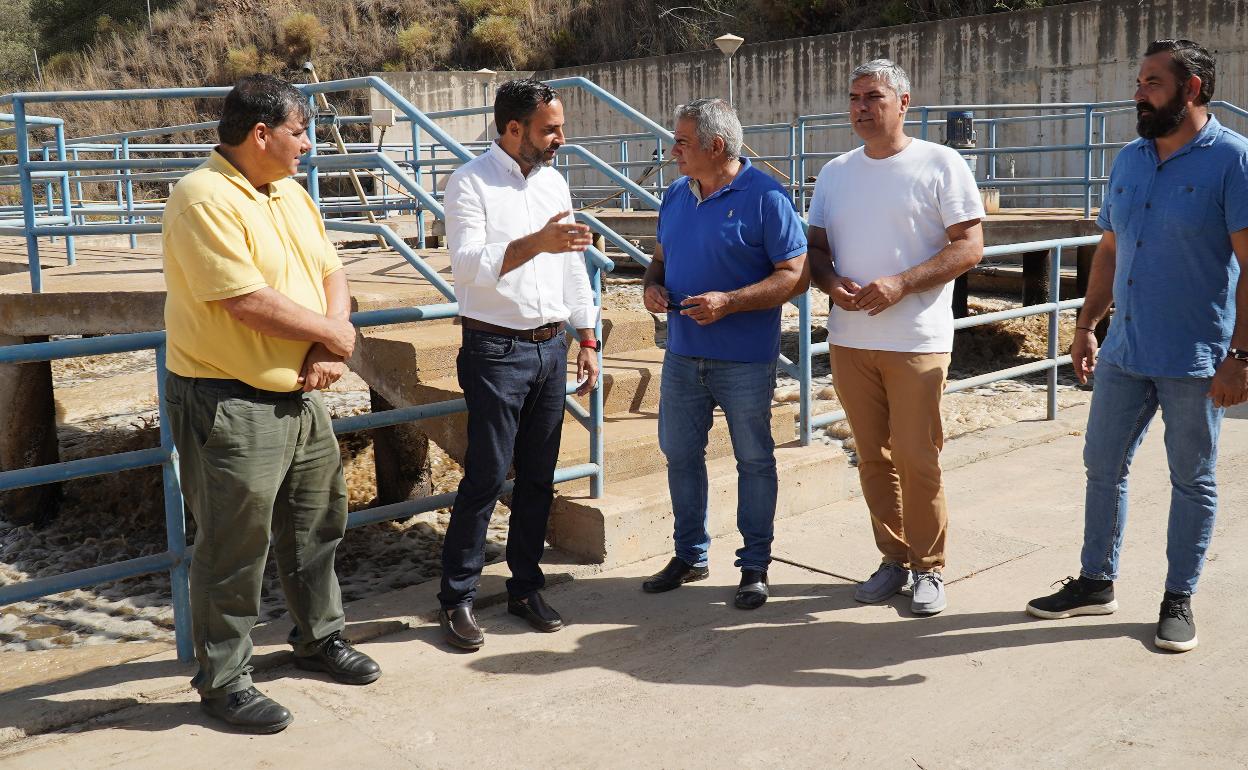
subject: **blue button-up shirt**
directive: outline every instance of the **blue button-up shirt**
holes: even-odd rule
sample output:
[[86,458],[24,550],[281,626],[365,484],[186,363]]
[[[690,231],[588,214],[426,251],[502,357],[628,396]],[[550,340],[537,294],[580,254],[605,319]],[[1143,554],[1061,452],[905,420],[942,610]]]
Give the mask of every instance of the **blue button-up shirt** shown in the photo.
[[[711,291],[729,292],[759,282],[773,273],[775,264],[806,253],[807,243],[802,224],[786,191],[779,183],[741,157],[743,167],[730,183],[701,200],[686,176],[669,185],[661,205],[657,236],[663,251],[665,285],[674,302],[681,302],[687,297]],[[678,355],[744,362],[774,361],[779,353],[781,308],[732,313],[711,324],[701,327],[691,318],[670,311],[667,348]]]
[[1113,291],[1115,314],[1099,359],[1140,375],[1160,377],[1211,377],[1226,355],[1235,322],[1235,293],[1239,270],[1229,235],[1248,227],[1248,139],[1223,127],[1213,116],[1189,143],[1161,162],[1153,140],[1137,139],[1122,149],[1114,163],[1097,225],[1116,236],[1116,263]]

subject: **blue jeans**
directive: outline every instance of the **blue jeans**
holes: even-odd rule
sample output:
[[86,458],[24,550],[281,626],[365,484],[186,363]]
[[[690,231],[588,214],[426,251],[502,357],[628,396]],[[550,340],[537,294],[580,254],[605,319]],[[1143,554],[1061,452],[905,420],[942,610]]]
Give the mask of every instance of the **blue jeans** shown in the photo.
[[1165,442],[1172,489],[1168,529],[1166,590],[1182,594],[1194,594],[1213,531],[1217,506],[1215,471],[1218,437],[1224,409],[1215,407],[1208,395],[1211,378],[1174,378],[1146,377],[1103,362],[1096,367],[1093,396],[1083,455],[1087,474],[1084,543],[1081,558],[1081,575],[1093,579],[1116,580],[1127,517],[1127,479],[1130,462],[1159,406],[1165,423]]
[[777,495],[777,476],[771,425],[771,407],[776,371],[775,362],[749,363],[682,356],[668,351],[665,355],[660,389],[659,443],[667,460],[669,487],[673,507],[675,556],[694,566],[706,566],[710,540],[708,529],[708,481],[705,454],[715,406],[722,407],[727,420],[738,471],[737,524],[745,543],[737,552],[736,566],[743,569],[766,570],[769,564]]
[[553,478],[559,454],[566,385],[567,338],[561,333],[545,342],[531,342],[465,328],[457,363],[458,378],[468,407],[467,445],[463,480],[459,486],[443,546],[440,604],[448,609],[473,602],[484,561],[484,548],[489,521],[509,468],[514,464],[515,476],[505,556],[512,576],[507,582],[508,595],[522,599],[545,586],[540,564],[554,491]]

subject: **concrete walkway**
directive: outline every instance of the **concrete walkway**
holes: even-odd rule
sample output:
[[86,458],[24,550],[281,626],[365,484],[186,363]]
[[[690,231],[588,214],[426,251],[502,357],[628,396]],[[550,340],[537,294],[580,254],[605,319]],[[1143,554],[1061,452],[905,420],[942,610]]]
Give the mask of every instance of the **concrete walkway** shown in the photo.
[[[499,605],[481,610],[487,645],[476,654],[451,652],[428,617],[433,587],[419,586],[359,603],[348,611],[356,632],[377,637],[361,646],[380,662],[386,673],[375,685],[352,689],[280,664],[260,676],[260,687],[296,713],[294,726],[277,736],[249,737],[221,732],[201,715],[185,681],[191,669],[163,656],[7,693],[0,708],[0,728],[30,727],[31,715],[77,701],[118,710],[59,732],[19,739],[0,747],[4,768],[95,767],[657,767],[1218,767],[1248,767],[1248,642],[1242,588],[1248,580],[1248,560],[1232,557],[1248,548],[1248,524],[1241,512],[1248,489],[1248,410],[1237,410],[1224,426],[1220,471],[1223,512],[1195,607],[1201,646],[1183,656],[1159,652],[1151,645],[1164,575],[1165,514],[1169,493],[1159,422],[1142,448],[1133,472],[1132,511],[1115,616],[1055,622],[1035,621],[1021,611],[1026,601],[1078,568],[1083,486],[1080,455],[1086,408],[1064,411],[1058,423],[1026,423],[951,442],[946,476],[952,508],[949,610],[932,618],[911,617],[906,596],[879,607],[854,603],[852,580],[866,578],[876,559],[860,497],[781,521],[778,526],[771,602],[752,614],[732,608],[734,537],[715,541],[711,579],[658,597],[641,593],[640,579],[666,562],[661,558],[593,575],[555,564],[550,571],[580,575],[549,589],[548,597],[571,623],[562,633],[531,633]],[[262,632],[261,661],[282,661],[277,628]],[[488,590],[497,591],[497,567]]]

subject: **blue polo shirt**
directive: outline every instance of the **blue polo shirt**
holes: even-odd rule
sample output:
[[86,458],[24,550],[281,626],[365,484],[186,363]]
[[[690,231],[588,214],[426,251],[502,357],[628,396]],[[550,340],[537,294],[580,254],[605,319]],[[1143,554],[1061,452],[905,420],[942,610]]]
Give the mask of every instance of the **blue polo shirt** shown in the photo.
[[1097,225],[1116,236],[1116,262],[1113,291],[1115,313],[1099,359],[1140,375],[1160,377],[1211,377],[1226,355],[1235,322],[1235,291],[1240,272],[1229,235],[1248,227],[1248,139],[1224,127],[1211,115],[1205,127],[1186,145],[1161,163],[1153,140],[1137,139],[1121,150],[1114,163]]
[[[785,189],[774,179],[754,167],[747,158],[740,159],[743,166],[732,182],[700,202],[691,188],[689,177],[681,177],[668,187],[661,205],[657,236],[663,252],[665,285],[675,300],[712,291],[729,292],[758,282],[772,274],[775,264],[806,253],[807,243],[803,227]],[[668,314],[668,350],[680,355],[744,362],[772,362],[779,354],[781,307],[733,313],[705,327],[674,311]]]

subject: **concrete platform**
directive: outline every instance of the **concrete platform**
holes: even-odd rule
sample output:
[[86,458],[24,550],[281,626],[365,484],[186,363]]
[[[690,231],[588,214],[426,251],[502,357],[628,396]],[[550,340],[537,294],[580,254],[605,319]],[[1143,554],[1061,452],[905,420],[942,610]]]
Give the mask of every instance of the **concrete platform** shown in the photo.
[[[1021,423],[950,442],[946,452],[967,462],[946,472],[951,507],[949,610],[932,618],[911,617],[905,595],[872,607],[852,601],[853,582],[874,569],[876,557],[861,499],[836,502],[778,522],[770,603],[753,613],[733,609],[735,535],[715,539],[710,580],[657,596],[640,592],[640,581],[665,563],[665,556],[604,571],[565,563],[552,552],[548,596],[570,624],[558,634],[534,634],[495,603],[479,613],[488,639],[480,653],[464,654],[447,649],[430,617],[435,587],[428,583],[354,604],[347,610],[352,630],[386,673],[369,687],[348,687],[294,669],[280,640],[288,628],[280,621],[256,632],[260,688],[293,709],[296,722],[280,735],[254,738],[224,732],[201,714],[186,683],[194,667],[173,662],[168,651],[84,674],[77,667],[7,691],[0,700],[1,762],[6,768],[157,767],[258,767],[348,764],[369,768],[495,766],[594,768],[731,767],[957,767],[1238,768],[1248,765],[1248,700],[1243,695],[1243,660],[1248,654],[1248,619],[1239,609],[1248,562],[1234,557],[1248,547],[1248,520],[1235,514],[1248,490],[1248,410],[1236,409],[1223,428],[1220,461],[1223,514],[1194,606],[1202,645],[1182,656],[1159,652],[1151,645],[1164,574],[1165,512],[1169,497],[1160,425],[1145,439],[1132,472],[1132,514],[1115,615],[1052,622],[1034,620],[1021,611],[1026,601],[1077,569],[1082,522],[1082,434],[1086,408],[1063,411],[1057,424]],[[483,593],[497,600],[502,569],[490,567]]]

